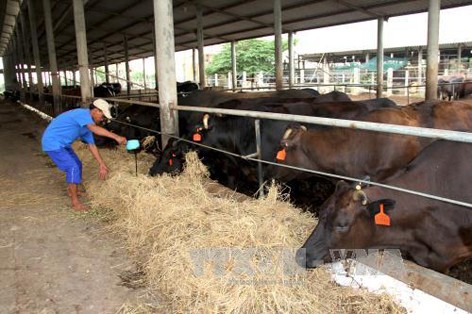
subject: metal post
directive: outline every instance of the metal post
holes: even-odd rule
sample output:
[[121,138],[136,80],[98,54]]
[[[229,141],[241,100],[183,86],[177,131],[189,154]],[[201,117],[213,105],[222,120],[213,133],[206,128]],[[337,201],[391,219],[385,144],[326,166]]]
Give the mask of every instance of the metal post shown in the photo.
[[89,99],[92,95],[92,87],[90,81],[89,69],[88,52],[86,34],[86,27],[84,13],[84,5],[83,0],[73,0],[74,19],[76,38],[77,52],[79,68],[80,78],[80,82],[82,101],[82,105],[87,108],[87,103]]
[[17,27],[15,31],[17,39],[17,43],[18,43],[17,47],[19,54],[19,66],[21,82],[22,82],[21,87],[20,95],[21,101],[25,102],[25,93],[27,86],[27,84],[25,74],[25,62],[23,46],[23,41],[20,34],[19,25],[17,25]]
[[293,47],[294,49],[293,36],[294,38],[292,30],[291,32],[290,30],[288,37],[289,60],[289,88],[293,88],[295,80],[295,71],[294,58],[294,54]]
[[196,49],[194,48],[192,48],[192,65],[193,81],[195,82],[197,81],[196,76],[197,76],[196,59]]
[[[55,47],[55,42],[52,24],[50,0],[43,0],[44,21],[46,30],[47,41],[49,60],[49,68],[51,72],[52,80],[52,88],[54,103],[54,113],[58,114],[62,111],[61,96],[61,90],[58,72]],[[78,0],[74,0],[74,2]]]
[[159,89],[160,118],[162,135],[162,148],[166,145],[169,138],[167,135],[178,135],[178,114],[177,110],[171,110],[170,107],[177,104],[176,74],[175,71],[175,49],[174,34],[173,5],[172,0],[154,0],[154,15],[156,34],[156,43],[160,48],[157,50],[156,61],[159,65],[158,67]]
[[[255,126],[256,146],[256,153],[258,157],[259,161],[262,157],[261,142],[260,123],[260,119],[256,119],[255,122]],[[259,190],[259,195],[260,197],[264,196],[264,188],[263,190],[264,182],[262,164],[261,162],[258,162],[258,170]]]
[[382,17],[378,19],[377,42],[377,98],[381,98],[382,97],[383,87],[383,73],[384,55],[383,38],[383,34],[384,18]]
[[91,97],[94,97],[94,89],[96,82],[96,80],[94,74],[95,74],[94,67],[93,62],[94,64],[93,56],[91,52],[88,59],[89,59],[89,65],[90,80],[91,90]]
[[131,91],[130,71],[129,66],[129,56],[128,45],[127,36],[125,35],[123,35],[124,46],[125,54],[125,70],[126,74],[127,90],[127,96],[129,96]]
[[199,76],[200,89],[204,89],[206,86],[205,75],[204,52],[204,45],[203,24],[202,7],[197,3],[196,7],[197,19],[197,31],[198,53]]
[[143,80],[144,90],[146,90],[146,73],[145,58],[142,59],[143,63]]
[[423,80],[422,79],[423,74],[422,73],[422,63],[423,51],[422,47],[419,47],[418,52],[418,77],[417,79],[418,85],[422,85]]
[[63,71],[64,75],[64,85],[67,86],[68,86],[67,73],[67,71],[65,70]]
[[236,61],[237,63],[236,56],[236,45],[235,41],[231,41],[231,53],[232,71],[232,87],[233,91],[235,91],[237,87],[237,66]]
[[460,73],[461,69],[462,50],[462,44],[458,44],[457,57],[457,70],[458,74]]
[[440,8],[440,0],[429,0],[428,21],[427,51],[426,85],[426,93],[425,100],[437,100],[438,68],[438,59],[439,45],[438,41],[439,37],[439,30]]
[[21,23],[22,35],[22,39],[25,43],[25,51],[26,61],[28,68],[28,83],[29,81],[28,88],[29,96],[31,103],[33,100],[33,92],[32,94],[33,79],[31,69],[32,62],[31,59],[30,46],[30,42],[27,38],[27,25],[24,18],[23,11],[20,11],[20,15],[19,13]]
[[105,76],[105,77],[107,85],[108,84],[110,83],[109,72],[109,66],[108,61],[107,48],[106,43],[103,43],[104,57]]
[[157,92],[158,88],[158,76],[157,57],[157,45],[156,40],[155,23],[152,27],[153,37],[152,41],[153,40],[154,58],[155,76],[155,85],[154,87]]
[[275,46],[275,70],[276,90],[281,90],[283,87],[283,76],[282,53],[282,21],[281,4],[281,0],[274,0],[274,24]]

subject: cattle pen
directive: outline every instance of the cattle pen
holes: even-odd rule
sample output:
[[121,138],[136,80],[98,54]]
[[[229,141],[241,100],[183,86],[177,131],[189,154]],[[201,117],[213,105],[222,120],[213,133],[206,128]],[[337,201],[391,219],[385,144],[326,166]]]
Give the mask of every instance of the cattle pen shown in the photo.
[[[397,290],[397,294],[402,294],[404,299],[413,298],[420,304],[426,303],[436,304],[435,297],[463,309],[469,310],[470,298],[470,286],[452,279],[448,279],[429,270],[420,268],[406,261],[406,270],[400,275],[396,272],[388,273],[388,268],[383,278],[395,278],[390,289]],[[239,110],[207,108],[203,107],[196,107],[174,106],[174,110],[185,110],[206,113],[213,113],[249,117],[254,118],[257,126],[259,119],[267,118],[276,120],[295,121],[305,123],[312,123],[349,128],[364,129],[381,132],[394,132],[405,135],[411,135],[470,143],[472,139],[470,133],[444,130],[434,130],[426,128],[408,127],[365,122],[355,122],[347,120],[341,120],[302,116],[286,115]],[[379,275],[379,269],[375,270],[375,262],[370,261],[370,266],[363,266],[362,258],[349,263],[350,270],[343,274],[353,278],[351,284],[355,282],[362,287],[378,286],[378,281],[374,285],[369,278],[369,274],[376,281]],[[380,186],[403,191],[404,189],[358,178],[347,177],[295,167],[285,166],[286,167],[351,181]],[[406,190],[406,192],[424,196],[443,201],[450,202],[463,206],[472,207],[470,204],[413,191]],[[253,154],[244,156],[224,151],[230,155],[259,163],[269,163],[258,158],[257,154]],[[401,289],[409,289],[400,282],[404,282],[418,290],[426,292],[425,295],[420,296],[412,291],[399,293]],[[346,284],[346,280],[341,280],[340,267],[333,264],[333,275],[340,284]],[[448,284],[453,285],[458,293],[453,295],[449,294]],[[431,307],[442,307],[445,311],[449,310],[447,303],[439,303]],[[109,102],[137,103],[136,102],[109,98]],[[148,106],[159,106],[155,103],[137,102],[141,105]],[[359,277],[355,269],[364,269]],[[257,132],[254,136],[254,141],[257,142]],[[146,130],[158,134],[156,130]],[[141,128],[138,124],[131,127]],[[370,271],[365,271],[373,266]],[[429,295],[433,296],[433,300]]]
[[[472,8],[472,0],[367,0],[317,1],[295,0],[40,0],[4,0],[0,6],[0,86],[5,83],[4,99],[0,99],[0,271],[0,313],[105,313],[128,314],[171,313],[472,313],[472,185],[470,181],[472,150],[472,43],[465,37],[444,41],[445,17],[451,14],[457,22]],[[41,142],[63,119],[68,119],[77,137],[60,149],[72,152],[74,166],[67,170]],[[388,35],[396,19],[422,13],[424,42],[407,43],[418,28],[409,22],[399,47],[391,48]],[[317,53],[326,44],[347,43],[353,23],[370,23],[371,31],[354,34],[376,41],[368,50],[334,50]],[[328,27],[343,27],[346,33],[326,39],[311,37],[309,54],[296,45],[304,32]],[[80,114],[87,122],[73,120]]]

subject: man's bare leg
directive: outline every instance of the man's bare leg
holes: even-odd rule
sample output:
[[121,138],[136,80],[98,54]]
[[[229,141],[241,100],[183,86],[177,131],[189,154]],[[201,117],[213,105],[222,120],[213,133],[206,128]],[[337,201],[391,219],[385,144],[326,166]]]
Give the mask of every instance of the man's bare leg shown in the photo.
[[[80,196],[84,196],[86,194],[85,187],[82,186],[84,185],[77,185],[78,189],[77,190],[77,194],[80,198]],[[68,185],[67,190],[68,196],[71,197],[70,185]]]
[[76,184],[70,183],[68,186],[68,191],[70,194],[72,204],[72,208],[75,210],[80,211],[86,211],[90,209],[85,205],[80,202],[78,198],[78,185]]

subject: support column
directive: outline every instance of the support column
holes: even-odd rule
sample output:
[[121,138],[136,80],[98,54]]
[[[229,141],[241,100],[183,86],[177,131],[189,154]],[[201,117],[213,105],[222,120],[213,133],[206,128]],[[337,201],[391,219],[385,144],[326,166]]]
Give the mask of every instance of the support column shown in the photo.
[[384,18],[383,17],[379,18],[378,17],[377,50],[377,98],[381,98],[382,97],[383,87],[383,71],[384,57],[383,34]]
[[204,52],[204,44],[203,27],[203,23],[202,8],[201,7],[198,3],[196,7],[197,17],[197,34],[198,50],[198,54],[199,76],[199,80],[200,88],[203,89],[206,87],[205,76]]
[[293,40],[293,33],[294,32],[290,31],[288,37],[289,60],[289,88],[293,88],[295,80],[295,71],[294,60],[294,56],[293,47],[294,49]]
[[76,70],[74,67],[73,72],[73,85],[74,87],[77,86],[76,74]]
[[95,71],[94,66],[94,62],[92,53],[90,53],[88,58],[89,62],[90,83],[91,87],[91,97],[94,97],[94,89],[96,82]]
[[417,81],[419,85],[422,85],[423,81],[422,76],[423,76],[422,69],[422,63],[423,51],[422,47],[419,47],[418,52],[418,76]]
[[236,61],[237,63],[236,56],[236,45],[235,41],[232,41],[231,44],[231,53],[232,71],[232,87],[233,91],[235,91],[237,87],[237,66]]
[[35,67],[39,97],[40,104],[43,104],[44,100],[44,96],[43,94],[44,90],[41,69],[41,64],[40,59],[38,39],[36,19],[36,15],[33,4],[33,0],[27,0],[29,18],[30,24],[31,38]]
[[283,76],[282,53],[282,21],[281,4],[281,0],[274,0],[274,9],[273,7],[274,13],[274,24],[275,46],[275,70],[276,90],[281,90],[283,87]]
[[156,57],[156,61],[160,65],[158,66],[159,90],[160,118],[162,135],[162,148],[166,145],[169,138],[168,135],[178,135],[178,112],[170,108],[177,103],[176,75],[175,68],[175,51],[174,32],[173,9],[173,0],[154,0],[154,15],[156,34],[156,43],[159,47]]
[[26,63],[28,67],[28,86],[29,98],[32,103],[33,100],[33,95],[32,91],[33,83],[33,79],[31,69],[32,61],[30,50],[31,52],[30,46],[30,42],[27,38],[27,26],[26,21],[24,17],[23,11],[20,10],[20,15],[19,13],[21,23],[22,35],[22,40],[24,41],[25,45],[24,47],[25,51]]
[[145,58],[142,59],[143,63],[143,82],[144,88],[146,91],[146,73]]
[[429,0],[428,21],[427,51],[426,81],[426,91],[425,100],[437,100],[438,73],[438,59],[439,45],[438,41],[439,37],[440,4],[440,0]]
[[[50,0],[43,0],[43,7],[45,24],[47,40],[49,60],[49,68],[51,72],[52,80],[52,88],[54,103],[54,112],[56,115],[62,112],[61,94],[61,90],[58,72],[57,62],[56,58],[55,43],[51,15]],[[79,0],[73,0],[75,5],[75,1]]]
[[108,84],[110,83],[109,70],[108,57],[107,52],[107,48],[106,43],[103,43],[104,57],[105,76],[106,83]]
[[460,44],[458,45],[457,56],[457,70],[458,74],[459,74],[462,68],[461,66],[462,52],[462,44]]
[[92,87],[90,81],[89,69],[88,52],[86,34],[86,27],[84,13],[84,5],[83,0],[73,0],[74,20],[76,37],[77,51],[78,60],[80,77],[80,82],[82,101],[82,105],[87,108],[87,103],[92,96]]
[[153,39],[154,58],[155,74],[155,89],[157,92],[158,88],[158,72],[157,53],[157,47],[156,36],[155,25],[156,24],[152,25]]
[[64,75],[64,85],[67,86],[68,86],[67,73],[67,71],[65,70],[63,71]]
[[15,30],[17,45],[19,61],[19,67],[21,82],[20,98],[23,103],[25,100],[25,92],[27,88],[28,85],[26,80],[25,71],[25,62],[23,46],[23,41],[21,37],[19,26],[17,23],[17,27]]
[[131,90],[130,71],[129,66],[129,57],[128,44],[127,37],[125,34],[123,37],[124,42],[125,58],[125,66],[126,78],[127,90],[127,94],[129,97]]
[[12,62],[11,57],[11,52],[7,49],[3,59],[4,69],[4,77],[5,87],[13,86],[12,85],[13,83],[14,71],[11,70],[11,66]]
[[193,81],[196,82],[197,80],[196,78],[197,74],[197,70],[196,63],[197,65],[196,58],[196,49],[194,48],[192,48],[192,67],[193,77]]

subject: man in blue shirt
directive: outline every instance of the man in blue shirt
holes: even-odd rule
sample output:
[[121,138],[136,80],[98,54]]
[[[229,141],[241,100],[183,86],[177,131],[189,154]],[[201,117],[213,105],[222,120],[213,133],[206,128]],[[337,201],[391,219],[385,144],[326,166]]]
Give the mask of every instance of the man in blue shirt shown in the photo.
[[98,150],[94,141],[93,133],[113,139],[120,144],[126,144],[127,139],[96,125],[103,121],[105,117],[111,119],[110,106],[104,99],[97,99],[90,105],[90,109],[81,108],[65,112],[53,119],[44,132],[42,138],[42,150],[47,153],[60,170],[66,173],[66,181],[68,184],[68,193],[71,198],[72,208],[79,211],[87,211],[88,207],[81,203],[78,198],[78,186],[82,181],[82,164],[78,157],[73,150],[71,146],[74,141],[80,139],[87,144],[90,151],[99,164],[99,178],[104,180],[109,171]]

